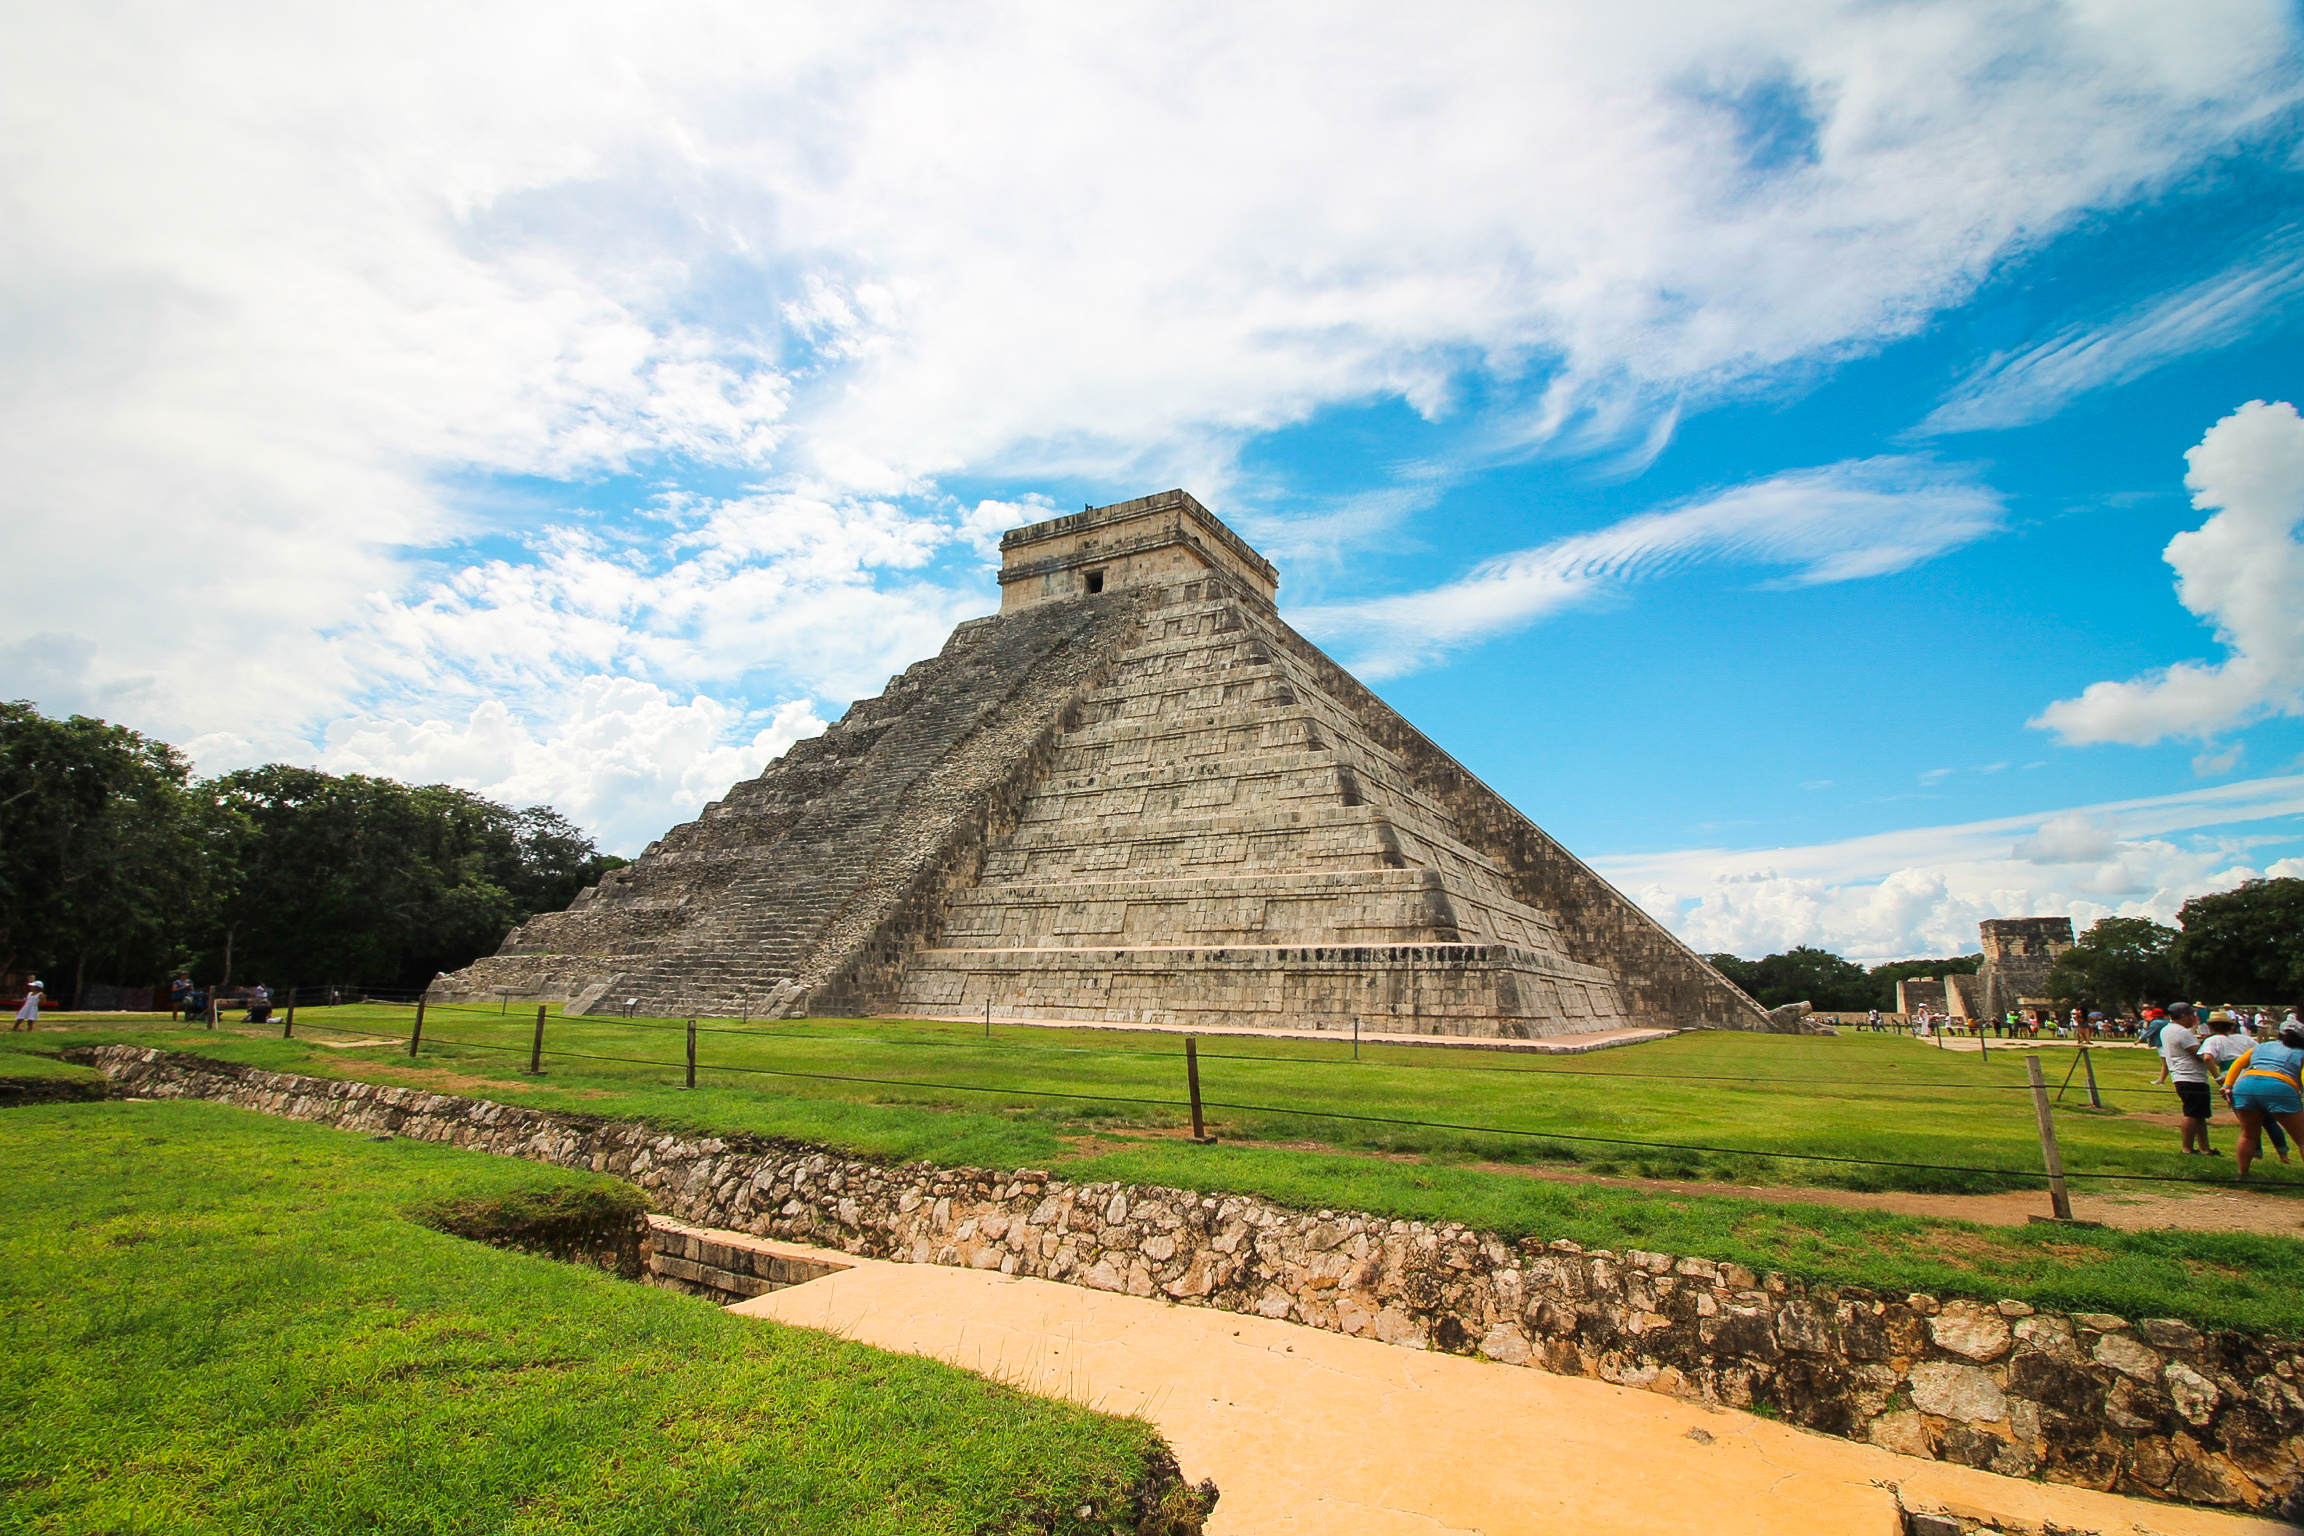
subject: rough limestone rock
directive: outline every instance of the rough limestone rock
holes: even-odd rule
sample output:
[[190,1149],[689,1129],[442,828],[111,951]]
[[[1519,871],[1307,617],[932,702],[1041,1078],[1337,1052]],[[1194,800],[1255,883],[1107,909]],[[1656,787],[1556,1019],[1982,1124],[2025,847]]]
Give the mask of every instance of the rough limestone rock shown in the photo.
[[1274,568],[1189,496],[1177,490],[1013,530],[1003,538],[1002,613],[960,625],[942,649],[576,899],[509,935],[498,954],[435,983],[434,996],[566,1000],[572,1013],[629,1007],[654,1015],[901,1014],[1342,1029],[1527,1038],[1635,1027],[1772,1027],[1752,1001],[1278,618]]

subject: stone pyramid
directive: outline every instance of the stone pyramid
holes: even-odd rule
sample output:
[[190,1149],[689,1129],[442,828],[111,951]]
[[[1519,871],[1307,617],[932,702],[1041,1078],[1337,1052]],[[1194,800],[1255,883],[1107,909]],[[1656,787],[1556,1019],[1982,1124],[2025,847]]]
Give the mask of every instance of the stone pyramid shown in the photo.
[[568,1011],[766,1017],[890,1014],[1301,1028],[1527,1038],[1637,1027],[1769,1028],[1753,1002],[1277,617],[1274,568],[1187,493],[1173,491],[1013,530],[1003,538],[1002,612],[959,625],[943,648],[663,838],[569,907],[513,931],[497,954],[435,982],[433,996],[566,1000]]

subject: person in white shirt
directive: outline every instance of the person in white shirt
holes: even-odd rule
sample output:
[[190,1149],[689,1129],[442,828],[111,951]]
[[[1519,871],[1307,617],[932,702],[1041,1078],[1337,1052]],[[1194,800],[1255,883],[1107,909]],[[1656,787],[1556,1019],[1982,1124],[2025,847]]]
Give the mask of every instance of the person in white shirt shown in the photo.
[[2183,1149],[2187,1155],[2219,1155],[2209,1142],[2208,1123],[2214,1109],[2208,1069],[2200,1054],[2202,1041],[2192,1028],[2197,1016],[2189,1005],[2179,1004],[2170,1007],[2168,1025],[2161,1031],[2159,1046],[2164,1065],[2157,1082],[2173,1082],[2181,1104]]

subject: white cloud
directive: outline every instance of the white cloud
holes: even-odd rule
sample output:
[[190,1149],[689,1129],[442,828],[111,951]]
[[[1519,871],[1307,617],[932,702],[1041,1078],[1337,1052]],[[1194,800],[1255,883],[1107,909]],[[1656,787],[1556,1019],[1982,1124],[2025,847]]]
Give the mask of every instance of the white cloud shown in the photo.
[[[837,697],[986,593],[929,567],[938,552],[981,546],[989,521],[943,503],[938,484],[1084,475],[1121,494],[1180,483],[1219,496],[1242,440],[1330,405],[1394,398],[1461,427],[1470,456],[1551,441],[1639,459],[1683,412],[1912,333],[2013,251],[2166,182],[2290,99],[2291,20],[2275,0],[2206,0],[2188,7],[1786,3],[1507,7],[1438,16],[1399,6],[1160,6],[457,5],[287,9],[226,2],[202,8],[15,6],[0,17],[0,326],[0,516],[16,571],[0,645],[38,644],[45,704],[108,700],[140,726],[267,755],[310,754],[342,719],[457,720],[492,695],[539,741],[588,680],[637,677],[675,696]],[[706,471],[745,482],[672,518],[613,488],[599,517],[524,511],[494,483]],[[1831,551],[1784,557],[1814,575]]]
[[2001,526],[2002,498],[1961,470],[1910,457],[1888,456],[1787,473],[1486,562],[1462,579],[1427,591],[1291,612],[1291,621],[1313,637],[1348,647],[1350,664],[1372,678],[1396,676],[1462,648],[1697,562],[1724,561],[1779,567],[1781,585],[1815,585],[1893,573],[1984,536]]
[[[1964,954],[1977,948],[1977,922],[2005,916],[2070,915],[2081,930],[2105,915],[2146,916],[2171,923],[2184,900],[2256,877],[2304,871],[2304,858],[2286,857],[2261,868],[2248,861],[2249,849],[2304,839],[2304,775],[2247,781],[2184,793],[1949,826],[1910,829],[1803,847],[1736,850],[1696,849],[1595,859],[1594,866],[1700,951],[1761,955],[1802,943],[1827,948],[1870,963],[1911,956]],[[2262,823],[2272,830],[2251,836],[2218,832]]]
[[651,684],[628,678],[585,678],[566,712],[541,739],[498,701],[482,702],[463,723],[357,718],[340,721],[331,731],[319,763],[330,771],[375,773],[414,782],[455,784],[516,805],[549,803],[592,830],[604,849],[628,855],[762,767],[796,741],[826,728],[808,700],[788,701],[736,744],[726,739],[755,722],[727,703],[698,694],[684,704]]
[[2046,420],[2083,394],[2133,381],[2173,360],[2238,341],[2304,290],[2304,234],[2287,229],[2278,240],[2235,269],[2162,298],[2132,316],[2107,325],[2073,327],[2020,352],[1992,357],[1948,396],[1919,427],[1921,433],[1997,430]]
[[[2267,716],[2304,714],[2304,548],[2295,533],[2304,517],[2304,422],[2291,404],[2252,401],[2218,423],[2186,454],[2194,507],[2215,512],[2200,528],[2175,535],[2164,554],[2177,576],[2177,595],[2187,609],[2211,625],[2229,656],[2219,663],[2182,662],[2144,679],[2092,683],[2079,697],[2050,704],[2031,724],[2053,730],[2067,743],[2121,742],[2141,745],[2174,736],[2208,738]],[[2239,760],[2237,750],[2203,754],[2196,765],[2203,774],[2226,771]]]

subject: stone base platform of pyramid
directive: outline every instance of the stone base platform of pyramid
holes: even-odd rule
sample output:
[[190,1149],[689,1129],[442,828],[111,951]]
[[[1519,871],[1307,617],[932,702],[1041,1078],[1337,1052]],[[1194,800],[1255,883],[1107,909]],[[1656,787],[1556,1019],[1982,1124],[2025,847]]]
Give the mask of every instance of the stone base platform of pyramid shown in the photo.
[[511,934],[499,954],[435,983],[434,995],[566,999],[569,1010],[766,1017],[897,1014],[1321,1030],[1529,1039],[1631,1028],[1769,1028],[1758,1006],[1277,618],[1273,568],[1188,495],[1175,491],[1014,530],[1003,539],[1002,614],[962,625],[943,649],[577,899]]

